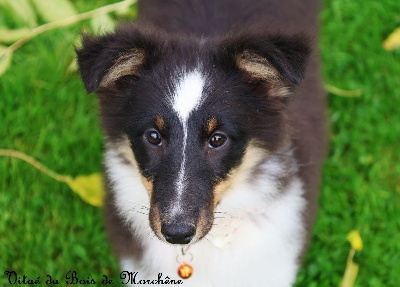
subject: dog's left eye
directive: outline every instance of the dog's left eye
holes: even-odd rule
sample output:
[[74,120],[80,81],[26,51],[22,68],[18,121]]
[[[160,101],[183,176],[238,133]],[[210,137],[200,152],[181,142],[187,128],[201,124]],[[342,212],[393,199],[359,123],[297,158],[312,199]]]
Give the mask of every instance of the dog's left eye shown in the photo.
[[210,137],[209,142],[209,147],[213,148],[217,148],[221,146],[225,143],[227,139],[226,136],[220,133],[215,133]]
[[146,132],[145,136],[148,142],[153,145],[157,146],[161,146],[162,144],[162,140],[161,136],[158,132],[154,130],[149,130],[151,131]]

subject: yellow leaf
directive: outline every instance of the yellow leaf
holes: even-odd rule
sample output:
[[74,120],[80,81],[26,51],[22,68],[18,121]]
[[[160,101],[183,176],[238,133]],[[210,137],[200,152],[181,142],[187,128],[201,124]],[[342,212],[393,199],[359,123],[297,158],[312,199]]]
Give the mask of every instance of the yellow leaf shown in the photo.
[[400,27],[393,31],[383,43],[382,45],[385,50],[390,51],[391,51],[397,48],[400,48]]
[[29,1],[25,0],[8,0],[4,2],[9,5],[16,15],[20,17],[28,26],[32,28],[37,26],[36,16],[34,11],[29,3]]
[[105,193],[102,176],[99,172],[94,174],[82,176],[79,176],[75,178],[69,178],[66,182],[72,190],[76,193],[86,202],[94,206],[99,207],[103,206],[104,203]]
[[359,268],[358,264],[354,263],[351,256],[350,260],[348,260],[346,268],[344,275],[340,284],[340,287],[353,287],[358,274]]
[[20,39],[28,33],[30,32],[30,29],[26,28],[16,29],[11,29],[1,28],[0,26],[0,42],[3,43],[11,43],[15,42]]
[[72,16],[77,14],[77,13],[73,5],[67,0],[32,0],[36,8],[40,15],[45,21],[50,22],[58,20]]
[[8,48],[0,45],[0,76],[2,76],[7,70],[10,67],[13,53],[6,53],[7,49]]
[[354,230],[348,234],[347,239],[350,243],[351,245],[354,250],[358,251],[362,250],[363,246],[363,243],[360,235],[358,231]]
[[92,18],[90,24],[91,22],[91,27],[94,32],[98,34],[103,34],[105,33],[114,31],[115,26],[115,22],[108,14],[104,14]]

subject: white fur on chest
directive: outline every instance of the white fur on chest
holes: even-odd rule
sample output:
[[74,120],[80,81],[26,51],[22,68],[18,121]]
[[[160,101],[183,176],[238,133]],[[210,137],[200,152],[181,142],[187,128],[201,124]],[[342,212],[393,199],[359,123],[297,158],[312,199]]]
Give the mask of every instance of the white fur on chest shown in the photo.
[[[304,243],[304,229],[302,216],[306,203],[303,197],[303,186],[298,178],[293,177],[287,188],[278,195],[277,190],[279,183],[274,180],[274,175],[283,171],[278,161],[271,158],[262,165],[265,175],[252,180],[245,180],[235,186],[221,202],[217,209],[216,217],[214,226],[206,238],[190,247],[188,251],[194,256],[191,264],[194,270],[192,277],[184,281],[183,286],[269,286],[276,287],[291,286],[295,279],[298,267],[297,260]],[[144,206],[149,206],[148,194],[142,184],[137,168],[122,164],[114,150],[108,149],[106,153],[106,165],[108,174],[111,180],[118,210],[130,224],[132,230],[145,248],[141,262],[136,262],[131,258],[121,258],[122,270],[138,271],[142,279],[156,279],[159,272],[174,279],[179,279],[177,272],[178,265],[176,258],[180,251],[179,247],[164,243],[155,237],[149,225],[148,216],[136,211]],[[229,238],[224,240],[226,233]],[[221,241],[222,245],[214,244]]]

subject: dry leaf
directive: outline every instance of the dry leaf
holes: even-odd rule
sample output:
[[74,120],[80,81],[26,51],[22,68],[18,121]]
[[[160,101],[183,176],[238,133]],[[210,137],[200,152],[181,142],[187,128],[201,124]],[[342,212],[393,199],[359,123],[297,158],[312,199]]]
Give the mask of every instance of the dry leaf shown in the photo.
[[28,28],[12,29],[1,28],[0,26],[0,43],[8,43],[10,44],[17,41],[30,32],[30,29]]
[[383,43],[382,45],[385,50],[390,51],[391,51],[397,48],[400,48],[400,27],[393,31]]
[[354,230],[348,234],[347,239],[350,243],[353,249],[357,251],[361,251],[363,247],[363,243],[360,235],[358,231]]
[[4,2],[8,4],[8,5],[15,13],[20,18],[30,27],[32,28],[37,26],[36,15],[29,2],[30,1],[24,0],[7,0]]
[[73,5],[67,0],[32,0],[36,8],[40,15],[45,21],[50,22],[58,20],[72,16],[77,14],[77,13]]
[[115,22],[108,14],[104,14],[92,18],[90,24],[91,22],[91,27],[94,32],[98,34],[102,34],[110,32],[113,32],[115,27]]
[[0,76],[2,76],[7,70],[10,67],[12,58],[12,53],[5,54],[7,50],[7,47],[3,46],[0,45]]
[[99,173],[83,176],[79,176],[75,178],[69,178],[66,182],[72,190],[76,193],[86,202],[94,206],[99,207],[103,206],[104,202],[105,194],[102,175]]
[[353,257],[351,256],[349,256],[346,268],[345,273],[340,284],[340,287],[353,287],[358,274],[359,268],[358,264],[354,263],[353,261]]

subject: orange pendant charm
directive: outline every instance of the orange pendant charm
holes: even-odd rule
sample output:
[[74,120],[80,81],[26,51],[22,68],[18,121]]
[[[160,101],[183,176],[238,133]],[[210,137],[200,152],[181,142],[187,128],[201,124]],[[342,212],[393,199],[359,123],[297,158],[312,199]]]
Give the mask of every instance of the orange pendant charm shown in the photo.
[[181,278],[185,279],[190,278],[193,272],[193,267],[186,263],[182,263],[179,267],[178,270],[178,274]]

